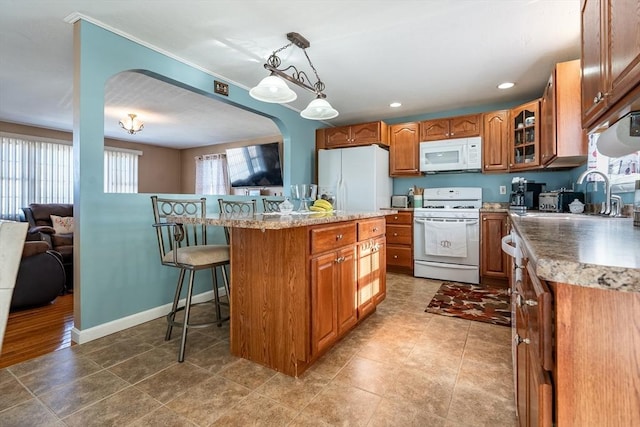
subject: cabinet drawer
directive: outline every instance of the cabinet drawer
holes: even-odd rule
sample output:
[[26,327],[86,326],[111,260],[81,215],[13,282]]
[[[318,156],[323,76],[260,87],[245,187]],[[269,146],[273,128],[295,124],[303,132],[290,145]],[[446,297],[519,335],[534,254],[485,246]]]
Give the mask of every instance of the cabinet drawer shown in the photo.
[[324,226],[310,229],[311,251],[313,253],[318,253],[330,250],[354,243],[356,242],[356,222],[350,222],[329,226]]
[[410,212],[399,212],[396,214],[385,215],[387,225],[388,224],[404,224],[411,225],[412,223],[412,213]]
[[388,244],[386,250],[386,257],[387,265],[407,267],[411,268],[413,264],[412,251],[410,247],[395,246]]
[[358,241],[363,241],[375,237],[380,236],[385,234],[385,220],[386,219],[382,218],[369,219],[371,220],[358,221],[357,228],[358,226]]
[[409,225],[388,225],[386,229],[386,238],[388,244],[405,245],[412,245],[412,227]]

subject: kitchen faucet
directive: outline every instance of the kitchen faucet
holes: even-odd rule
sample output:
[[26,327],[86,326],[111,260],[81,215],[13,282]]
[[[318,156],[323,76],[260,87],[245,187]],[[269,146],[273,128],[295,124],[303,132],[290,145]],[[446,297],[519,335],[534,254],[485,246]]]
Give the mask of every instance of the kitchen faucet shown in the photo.
[[604,179],[605,183],[605,200],[604,205],[599,214],[609,215],[611,211],[611,192],[610,183],[609,179],[607,175],[599,171],[591,169],[585,171],[579,176],[577,180],[577,184],[581,184],[586,177],[591,174],[595,174],[600,176]]

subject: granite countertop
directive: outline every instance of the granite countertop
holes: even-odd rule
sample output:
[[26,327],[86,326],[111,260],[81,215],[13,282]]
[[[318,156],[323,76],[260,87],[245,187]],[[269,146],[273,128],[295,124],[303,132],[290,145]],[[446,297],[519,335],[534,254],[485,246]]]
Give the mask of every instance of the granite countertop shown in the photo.
[[[329,213],[315,212],[308,214],[300,214],[293,212],[287,215],[279,213],[257,213],[253,215],[244,217],[224,215],[222,214],[210,214],[206,216],[206,225],[222,226],[240,228],[263,229],[282,229],[321,224],[326,224],[338,222],[380,217],[397,212],[394,210],[368,212],[335,211]],[[198,222],[199,219],[175,216],[167,219],[178,222],[191,223]]]
[[633,227],[633,218],[617,218],[561,213],[529,213],[522,215],[510,213],[511,222],[523,241],[530,260],[534,264],[536,274],[542,279],[550,281],[604,289],[634,292],[640,292],[640,227]]

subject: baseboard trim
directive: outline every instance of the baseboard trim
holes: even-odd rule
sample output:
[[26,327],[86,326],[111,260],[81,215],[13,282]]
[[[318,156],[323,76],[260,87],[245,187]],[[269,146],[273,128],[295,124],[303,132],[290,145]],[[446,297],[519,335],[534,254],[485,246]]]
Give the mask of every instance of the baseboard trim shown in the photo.
[[[73,327],[71,331],[71,337],[72,341],[78,344],[82,344],[141,324],[165,316],[171,309],[173,303],[169,303],[148,310],[118,319],[90,328],[82,330]],[[205,302],[213,299],[213,291],[209,291],[192,296],[192,302],[195,303]],[[179,302],[183,305],[185,304],[185,298]],[[226,295],[222,291],[221,296]]]

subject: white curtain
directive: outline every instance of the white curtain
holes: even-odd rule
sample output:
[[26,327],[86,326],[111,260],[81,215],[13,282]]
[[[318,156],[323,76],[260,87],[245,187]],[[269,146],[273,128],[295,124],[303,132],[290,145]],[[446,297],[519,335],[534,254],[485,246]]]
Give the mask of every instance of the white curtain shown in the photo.
[[205,195],[209,194],[216,195],[224,195],[229,194],[230,188],[230,184],[228,174],[226,156],[225,154],[209,154],[195,157],[196,171],[196,176],[195,193]]
[[73,155],[70,143],[42,138],[29,139],[19,135],[1,134],[0,139],[0,218],[12,220],[19,220],[21,208],[26,207],[31,203],[73,203]]

